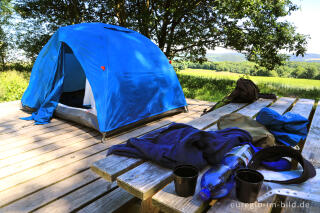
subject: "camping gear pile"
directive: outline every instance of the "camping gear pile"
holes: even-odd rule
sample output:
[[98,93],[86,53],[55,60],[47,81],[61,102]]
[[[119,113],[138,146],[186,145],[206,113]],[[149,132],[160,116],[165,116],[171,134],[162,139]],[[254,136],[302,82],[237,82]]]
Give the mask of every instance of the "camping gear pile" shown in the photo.
[[[238,113],[234,113],[223,116],[218,120],[218,131],[202,131],[186,124],[174,123],[168,126],[149,133],[139,138],[132,138],[128,140],[126,144],[122,144],[113,146],[108,150],[108,155],[114,154],[145,159],[150,160],[168,168],[174,168],[191,165],[199,170],[203,169],[208,165],[212,166],[201,178],[201,190],[199,194],[200,198],[205,201],[212,199],[217,199],[227,196],[234,187],[237,181],[236,190],[237,197],[240,201],[249,202],[256,202],[259,190],[263,182],[284,185],[303,183],[316,176],[316,171],[310,162],[304,159],[300,152],[294,148],[298,143],[306,138],[307,132],[308,119],[296,114],[289,112],[281,115],[269,108],[265,107],[259,111],[256,120]],[[294,178],[285,180],[274,180],[264,179],[262,174],[257,171],[260,167],[278,172],[291,170],[292,165],[288,158],[298,161],[302,167],[302,173]],[[242,83],[244,79],[240,79],[237,83],[237,88],[240,88],[244,91],[251,91],[254,98],[250,98],[250,103],[259,97],[258,88],[250,83],[252,81],[245,81],[247,85],[250,85],[248,90]],[[237,100],[237,102],[245,102],[249,100],[241,98],[246,96],[240,92],[233,92],[230,100]],[[190,192],[185,194],[177,191],[177,194],[190,196]],[[275,98],[275,96],[268,94],[263,97]],[[178,191],[180,186],[175,186]],[[192,177],[184,177],[186,180]],[[247,187],[249,190],[242,190]],[[241,168],[247,170],[240,171]],[[248,195],[246,199],[244,195]]]

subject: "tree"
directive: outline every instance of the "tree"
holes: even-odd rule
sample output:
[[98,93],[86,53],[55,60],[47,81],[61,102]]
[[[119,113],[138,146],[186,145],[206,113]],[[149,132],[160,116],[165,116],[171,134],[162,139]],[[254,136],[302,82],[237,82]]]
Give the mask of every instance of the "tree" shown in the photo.
[[303,75],[304,71],[305,73],[305,68],[301,66],[297,66],[295,70],[294,70],[292,74],[294,76],[292,77],[299,78]]
[[307,67],[306,68],[305,72],[301,73],[302,74],[298,77],[308,79],[312,79],[317,76],[318,72],[318,71],[317,67],[313,65],[313,66],[311,65]]
[[0,57],[1,69],[4,70],[5,66],[5,62],[7,54],[8,44],[8,39],[4,30],[4,26],[9,23],[8,22],[9,17],[12,11],[11,12],[11,7],[10,0],[1,0],[0,5]]
[[271,70],[277,65],[281,65],[287,56],[280,54],[280,50],[286,50],[302,56],[306,51],[306,36],[295,32],[294,26],[288,22],[279,20],[299,8],[289,0],[214,0],[123,0],[95,1],[73,0],[17,0],[16,9],[23,18],[38,23],[34,26],[41,26],[40,30],[32,32],[40,35],[30,39],[29,33],[25,33],[25,38],[20,46],[34,55],[39,52],[27,46],[44,44],[50,35],[60,26],[85,22],[102,22],[120,25],[138,31],[155,42],[170,59],[177,57],[194,61],[205,61],[206,49],[213,49],[219,46],[233,49],[245,54],[248,60],[253,61]]

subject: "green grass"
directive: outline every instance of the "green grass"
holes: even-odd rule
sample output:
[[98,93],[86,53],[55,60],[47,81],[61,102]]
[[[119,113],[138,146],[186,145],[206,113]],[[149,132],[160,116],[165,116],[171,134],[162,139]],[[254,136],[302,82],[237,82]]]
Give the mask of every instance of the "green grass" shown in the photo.
[[[179,79],[186,97],[191,98],[210,101],[218,101],[230,93],[234,89],[236,80],[244,75],[226,72],[217,72],[210,70],[204,70],[188,69],[177,72]],[[279,96],[307,98],[319,100],[320,98],[320,80],[297,79],[289,78],[270,77],[252,76],[248,77],[255,82],[263,93],[274,93]],[[12,101],[21,99],[23,93],[27,87],[30,76],[30,72],[21,72],[14,70],[9,70],[11,71],[0,72],[0,102]]]
[[[187,69],[177,72],[179,79],[186,97],[191,98],[210,101],[218,101],[228,94],[234,89],[236,80],[245,75],[226,72],[217,72],[210,70]],[[320,97],[320,80],[298,79],[288,78],[272,77],[250,76],[246,76],[257,84],[261,92],[268,93],[273,93],[279,96],[294,97],[316,99],[317,101]]]
[[22,95],[26,88],[27,88],[30,76],[30,73],[26,72],[19,72],[15,70],[9,70],[11,71],[0,72],[0,102],[5,102],[10,101],[17,100],[21,99]]

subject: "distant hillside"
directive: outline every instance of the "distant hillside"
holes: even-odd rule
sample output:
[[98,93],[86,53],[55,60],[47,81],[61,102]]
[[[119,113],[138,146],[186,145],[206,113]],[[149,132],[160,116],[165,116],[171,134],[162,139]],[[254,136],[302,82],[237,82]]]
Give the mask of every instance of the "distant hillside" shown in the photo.
[[[212,53],[208,53],[206,56],[209,61],[216,62],[228,61],[233,62],[239,62],[246,61],[246,59],[244,55],[239,53],[222,53],[218,54]],[[320,63],[320,54],[311,53],[307,53],[304,57],[298,56],[300,57],[293,56],[295,55],[290,55],[290,61],[303,62],[316,62]]]
[[218,54],[212,53],[208,53],[206,56],[209,61],[216,62],[228,61],[233,62],[239,62],[246,61],[246,59],[244,55],[239,53],[224,53]]
[[303,57],[299,56],[298,57],[294,56],[290,56],[290,61],[306,62],[320,62],[320,54],[308,53]]

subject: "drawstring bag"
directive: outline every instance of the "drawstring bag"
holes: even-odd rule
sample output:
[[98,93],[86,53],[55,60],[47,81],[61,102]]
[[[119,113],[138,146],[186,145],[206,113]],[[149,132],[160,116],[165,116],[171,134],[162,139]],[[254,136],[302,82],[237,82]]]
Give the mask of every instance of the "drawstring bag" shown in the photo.
[[220,101],[218,102],[208,110],[204,110],[202,115],[203,115],[214,110],[215,109],[219,106],[227,104],[232,102],[235,103],[251,103],[255,101],[260,98],[271,99],[276,99],[276,95],[272,94],[260,93],[259,89],[256,84],[252,81],[248,79],[240,78],[236,83],[236,85],[235,89],[231,92],[231,94],[225,97]]

